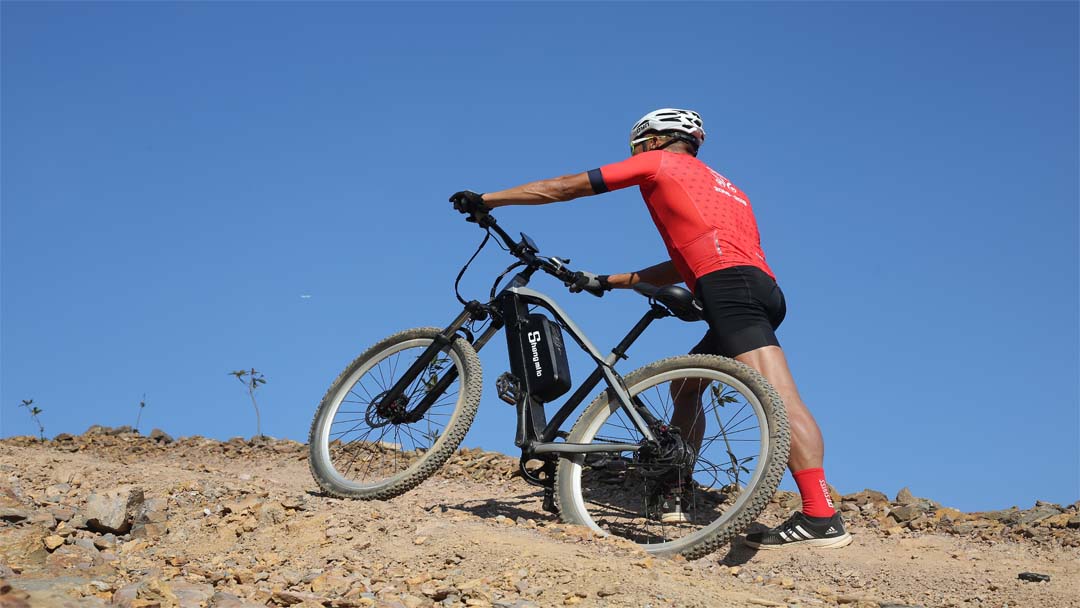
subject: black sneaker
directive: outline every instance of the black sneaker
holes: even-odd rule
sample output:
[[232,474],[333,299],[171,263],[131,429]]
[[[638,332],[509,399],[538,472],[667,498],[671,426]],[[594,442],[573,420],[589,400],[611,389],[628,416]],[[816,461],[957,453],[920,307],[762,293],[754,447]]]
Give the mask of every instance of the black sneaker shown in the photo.
[[653,506],[651,517],[663,523],[676,524],[690,523],[691,519],[685,511],[693,506],[696,484],[692,481],[681,481],[677,479],[660,483],[656,488],[650,501]]
[[748,534],[744,542],[748,547],[759,549],[776,549],[789,546],[799,545],[823,548],[838,548],[851,544],[851,535],[845,531],[843,521],[839,512],[821,523],[816,523],[801,512],[796,512],[779,526],[766,531]]
[[690,519],[683,510],[684,504],[683,492],[676,492],[662,495],[660,500],[659,511],[659,518],[662,523],[689,523]]

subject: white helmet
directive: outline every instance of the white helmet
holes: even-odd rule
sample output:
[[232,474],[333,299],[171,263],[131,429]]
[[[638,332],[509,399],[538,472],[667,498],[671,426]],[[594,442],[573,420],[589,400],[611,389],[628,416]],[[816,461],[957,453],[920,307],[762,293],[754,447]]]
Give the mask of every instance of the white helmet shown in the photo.
[[663,108],[651,112],[642,117],[632,128],[630,136],[631,141],[636,139],[646,132],[651,131],[663,132],[673,131],[691,136],[699,147],[705,140],[705,133],[700,115],[696,112],[688,110],[669,108]]

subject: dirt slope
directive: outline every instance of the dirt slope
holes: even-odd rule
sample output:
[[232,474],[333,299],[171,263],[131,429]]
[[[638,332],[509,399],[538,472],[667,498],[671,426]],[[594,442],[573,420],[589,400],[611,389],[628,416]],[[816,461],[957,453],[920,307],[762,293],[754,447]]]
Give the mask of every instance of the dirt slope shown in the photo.
[[[504,456],[476,451],[459,452],[441,474],[408,494],[388,502],[347,501],[320,496],[308,472],[305,446],[290,441],[220,442],[194,437],[175,442],[160,432],[154,439],[97,427],[80,437],[62,436],[48,443],[20,437],[0,441],[0,600],[0,606],[215,606],[231,608],[262,606],[491,606],[525,608],[532,606],[1012,606],[1057,607],[1080,606],[1080,505],[1046,505],[982,514],[963,514],[904,493],[892,499],[870,490],[844,497],[842,504],[855,540],[845,549],[754,552],[737,546],[693,562],[650,558],[629,543],[596,537],[582,528],[563,525],[540,509],[541,493],[512,475],[515,462]],[[797,501],[781,492],[760,522],[770,525],[781,521]],[[1050,582],[1027,582],[1017,578],[1022,571],[1049,575]]]

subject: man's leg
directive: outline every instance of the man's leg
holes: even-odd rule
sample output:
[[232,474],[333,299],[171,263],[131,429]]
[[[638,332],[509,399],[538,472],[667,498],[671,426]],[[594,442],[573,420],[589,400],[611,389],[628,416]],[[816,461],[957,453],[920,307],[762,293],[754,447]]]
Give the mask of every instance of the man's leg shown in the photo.
[[[776,346],[766,346],[738,355],[736,359],[760,372],[779,393],[785,405],[791,429],[791,450],[788,464],[792,471],[822,467],[824,448],[822,435],[813,417],[799,395],[782,350]],[[704,386],[689,381],[671,383],[671,391],[674,408],[671,424],[680,428],[683,435],[696,450],[700,447],[705,429],[701,401]]]
[[670,423],[675,427],[679,428],[681,436],[696,451],[700,450],[705,431],[706,423],[704,419],[701,398],[705,388],[710,383],[706,380],[697,381],[691,380],[672,381],[670,389],[673,405],[673,411]]
[[782,349],[777,346],[766,346],[735,356],[737,360],[759,371],[778,392],[786,408],[791,432],[791,448],[788,464],[802,496],[804,514],[815,517],[829,517],[836,512],[824,478],[823,466],[824,444],[821,432],[815,420],[799,394]]
[[765,346],[734,357],[739,361],[757,370],[779,393],[787,411],[791,432],[791,449],[788,464],[792,471],[822,467],[824,451],[823,439],[818,425],[799,394],[782,349],[777,346]]

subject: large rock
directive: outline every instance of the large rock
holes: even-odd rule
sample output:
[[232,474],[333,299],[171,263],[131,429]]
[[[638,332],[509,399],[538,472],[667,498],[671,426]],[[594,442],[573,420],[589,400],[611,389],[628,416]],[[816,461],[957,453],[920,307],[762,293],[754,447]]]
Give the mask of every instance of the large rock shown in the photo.
[[65,544],[59,547],[49,555],[46,561],[46,565],[53,569],[60,570],[74,568],[84,571],[96,565],[100,565],[103,561],[100,557],[98,551],[91,544],[90,548],[74,544],[69,545]]
[[1045,504],[1023,512],[1019,516],[1017,524],[1030,524],[1062,513],[1062,509],[1056,505],[1049,504]]
[[1016,507],[1012,507],[1008,509],[986,512],[980,512],[973,514],[984,519],[996,521],[1006,524],[1013,524],[1017,523],[1020,517],[1020,510]]
[[154,428],[151,432],[149,436],[150,439],[158,442],[163,443],[169,444],[174,442],[174,438],[160,429]]
[[875,490],[865,489],[863,491],[856,493],[844,496],[842,501],[851,502],[859,506],[869,504],[888,505],[889,501],[885,494]]
[[0,608],[31,608],[30,595],[24,591],[15,588],[5,580],[0,579]]
[[932,511],[941,505],[932,500],[915,496],[911,492],[909,488],[903,487],[897,494],[894,503],[903,506],[909,505],[917,507],[924,512]]
[[86,526],[93,531],[103,533],[126,534],[131,528],[145,501],[143,490],[137,487],[123,487],[111,490],[103,494],[91,494],[83,512],[86,518]]
[[899,523],[911,521],[922,515],[923,511],[916,505],[903,505],[890,510],[889,515]]
[[180,581],[164,580],[158,577],[150,577],[125,586],[113,593],[112,604],[121,608],[138,608],[154,606],[173,608],[201,608],[206,606],[213,594],[213,588],[208,585],[193,584]]
[[48,534],[48,530],[38,527],[30,528],[0,528],[0,563],[4,564],[13,569],[24,570],[38,568],[43,566],[49,554],[44,543],[44,539]]
[[210,599],[210,605],[216,608],[265,608],[265,604],[251,602],[229,593],[218,591]]
[[299,591],[283,590],[273,592],[273,600],[278,603],[288,606],[309,602],[315,602],[321,604],[329,602],[327,598],[316,594]]
[[179,608],[201,608],[209,605],[210,599],[215,593],[213,586],[206,584],[193,583],[177,580],[171,580],[169,584],[178,601]]
[[29,518],[29,510],[22,508],[0,507],[0,520],[15,523],[25,520]]
[[4,487],[0,489],[0,520],[16,523],[29,518],[30,511],[24,503],[19,499],[11,488]]
[[131,531],[131,536],[137,538],[151,538],[165,534],[167,530],[167,501],[162,498],[150,498],[145,501],[139,509],[134,519]]
[[908,487],[903,487],[897,494],[895,498],[895,502],[901,505],[912,504],[917,500],[913,495]]

